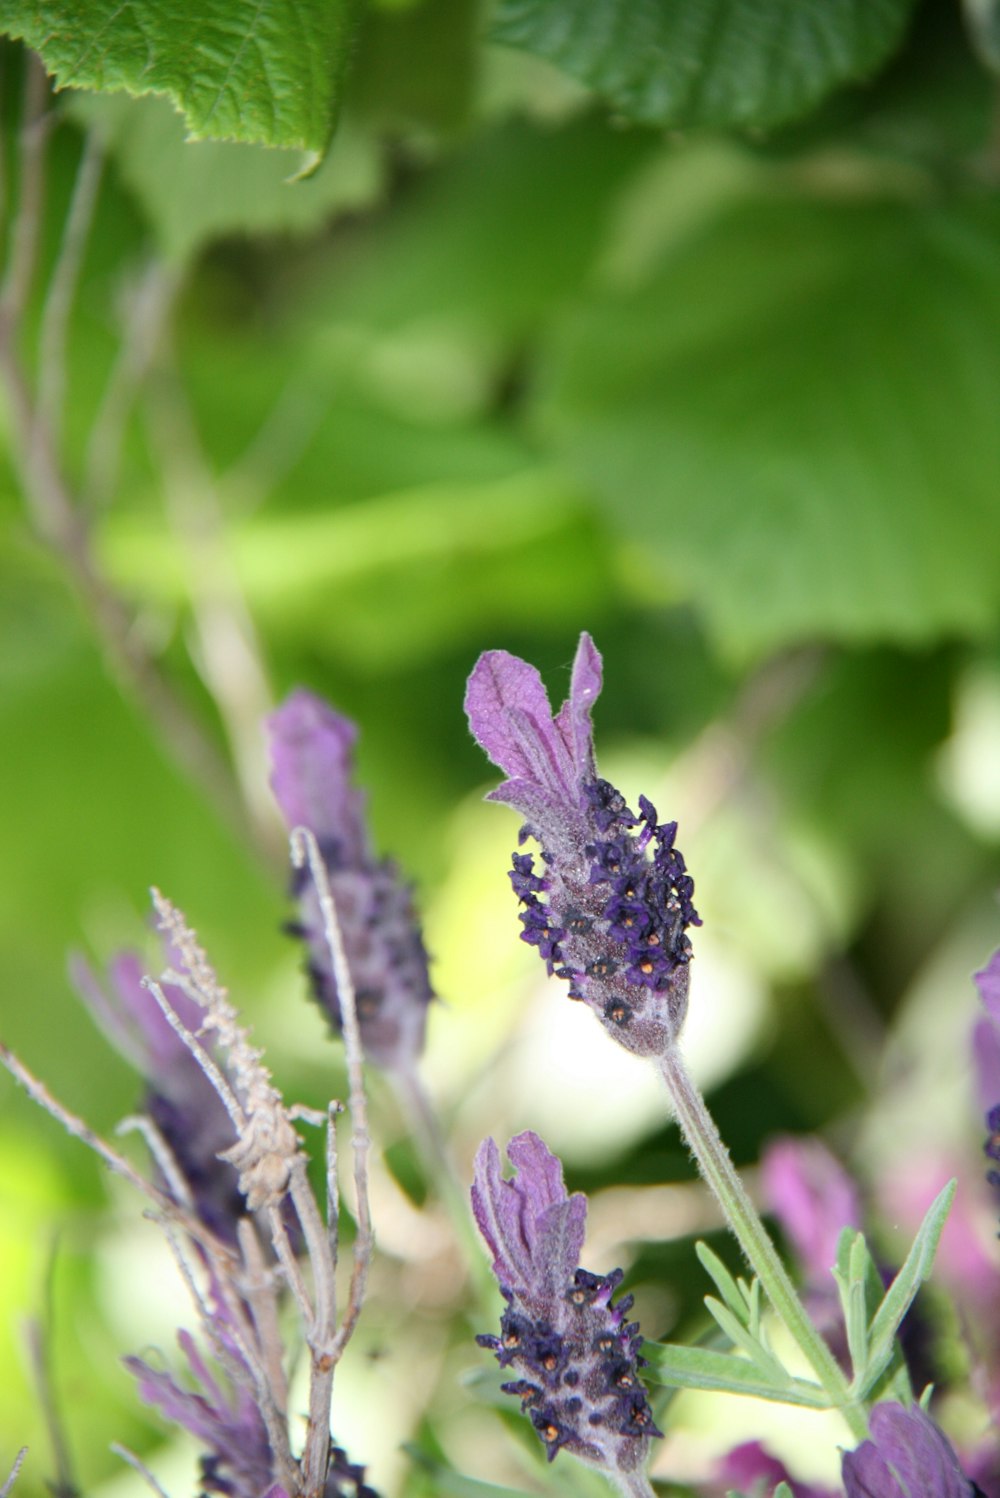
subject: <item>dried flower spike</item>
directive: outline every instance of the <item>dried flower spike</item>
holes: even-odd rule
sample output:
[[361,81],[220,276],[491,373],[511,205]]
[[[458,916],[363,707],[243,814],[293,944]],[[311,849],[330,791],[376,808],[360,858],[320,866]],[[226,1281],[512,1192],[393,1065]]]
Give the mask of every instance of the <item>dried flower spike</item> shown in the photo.
[[[355,982],[359,1023],[366,1057],[384,1068],[408,1068],[423,1048],[428,1003],[433,999],[425,949],[409,891],[393,862],[374,858],[364,815],[364,796],[352,785],[355,726],[312,693],[298,688],[268,720],[272,766],[271,785],[289,829],[302,825],[313,832],[321,851],[340,920],[348,962]],[[299,904],[299,919],[288,930],[306,941],[309,954],[309,972],[317,999],[338,1034],[342,1027],[339,999],[312,880],[303,868],[292,887]]]
[[596,774],[590,715],[602,685],[601,657],[585,632],[576,651],[569,697],[554,718],[539,673],[527,663],[501,650],[482,654],[468,681],[465,706],[473,736],[508,779],[486,798],[512,805],[525,819],[520,841],[531,835],[542,847],[540,867],[530,854],[514,853],[511,883],[522,904],[522,939],[537,947],[550,972],[569,981],[570,996],[584,1001],[619,1043],[639,1055],[661,1055],[679,1033],[686,1013],[691,947],[686,928],[701,922],[692,902],[694,886],[675,842],[676,823],[658,824],[655,807],[643,796],[636,816],[618,791]]
[[853,1452],[845,1452],[842,1459],[842,1476],[848,1498],[973,1498],[974,1485],[963,1473],[951,1445],[924,1409],[888,1402],[875,1406],[870,1417],[871,1440],[866,1440]]
[[566,1195],[560,1163],[535,1133],[525,1132],[511,1140],[507,1154],[517,1173],[513,1179],[503,1179],[496,1142],[488,1138],[477,1153],[472,1200],[475,1222],[493,1255],[493,1268],[506,1303],[499,1336],[483,1335],[476,1340],[494,1351],[502,1368],[510,1368],[517,1377],[503,1385],[504,1391],[519,1397],[551,1459],[562,1448],[611,1476],[633,1473],[645,1465],[650,1437],[659,1435],[639,1377],[641,1337],[637,1323],[626,1321],[633,1297],[627,1296],[615,1304],[612,1297],[623,1277],[620,1269],[601,1277],[578,1267],[586,1220],[586,1199],[580,1194]]

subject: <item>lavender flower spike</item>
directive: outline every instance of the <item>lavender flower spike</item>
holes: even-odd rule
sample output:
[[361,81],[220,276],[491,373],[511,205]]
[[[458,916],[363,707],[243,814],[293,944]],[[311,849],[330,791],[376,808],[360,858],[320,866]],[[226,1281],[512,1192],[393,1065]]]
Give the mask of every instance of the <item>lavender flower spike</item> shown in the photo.
[[853,1452],[846,1452],[842,1458],[842,1475],[848,1498],[973,1498],[974,1484],[963,1474],[951,1445],[924,1409],[888,1402],[876,1406],[869,1417],[872,1440],[867,1440]]
[[[298,688],[268,720],[272,766],[271,785],[289,829],[302,824],[314,833],[323,856],[341,923],[348,962],[354,982],[362,1041],[367,1057],[384,1068],[406,1069],[422,1051],[428,1006],[433,996],[427,969],[427,957],[409,891],[392,862],[374,858],[364,817],[364,795],[351,784],[356,727],[312,693]],[[299,900],[300,919],[288,929],[307,942],[314,993],[335,1031],[340,1032],[341,1018],[337,987],[324,937],[318,903],[306,869],[296,876],[293,892]]]
[[702,924],[692,902],[694,884],[675,845],[676,823],[658,824],[655,808],[642,796],[635,816],[618,791],[596,774],[590,715],[602,685],[602,661],[588,633],[581,636],[572,671],[569,697],[554,717],[538,671],[503,650],[482,654],[469,679],[465,704],[471,731],[483,749],[508,778],[486,798],[512,805],[525,819],[520,841],[531,835],[542,847],[542,867],[537,870],[532,855],[515,853],[510,879],[521,902],[522,939],[538,948],[550,972],[569,981],[570,997],[585,1001],[616,1040],[638,1055],[662,1055],[679,1034],[686,1013],[691,949],[686,927]]
[[641,1335],[637,1323],[626,1322],[633,1298],[611,1299],[623,1277],[620,1269],[601,1277],[578,1267],[586,1220],[586,1199],[580,1194],[566,1195],[560,1163],[535,1133],[524,1132],[510,1141],[507,1154],[517,1173],[513,1179],[503,1179],[496,1142],[488,1138],[478,1152],[471,1198],[475,1220],[493,1256],[493,1269],[506,1303],[499,1336],[479,1335],[478,1343],[493,1350],[502,1368],[511,1367],[518,1377],[502,1386],[505,1392],[519,1396],[552,1460],[561,1447],[611,1476],[633,1473],[645,1465],[650,1437],[658,1434],[639,1376]]
[[[144,963],[136,953],[120,952],[108,967],[110,998],[89,966],[79,957],[71,961],[72,982],[109,1038],[144,1077],[147,1085],[143,1108],[167,1146],[200,1220],[225,1242],[236,1243],[238,1219],[248,1211],[235,1167],[220,1156],[237,1142],[236,1130],[222,1101],[193,1054],[170,1025],[152,993],[143,986]],[[165,984],[164,993],[176,1015],[193,1035],[200,1030],[205,1014],[177,985]],[[173,1194],[172,1182],[163,1179],[162,1188]]]

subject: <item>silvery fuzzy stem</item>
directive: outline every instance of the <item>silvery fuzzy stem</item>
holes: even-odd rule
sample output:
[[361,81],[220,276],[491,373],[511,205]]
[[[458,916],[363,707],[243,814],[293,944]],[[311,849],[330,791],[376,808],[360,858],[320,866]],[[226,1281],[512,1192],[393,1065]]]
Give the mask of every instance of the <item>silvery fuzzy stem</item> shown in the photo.
[[655,1492],[644,1470],[630,1473],[620,1473],[615,1475],[613,1480],[623,1494],[628,1498],[656,1498]]
[[727,1222],[777,1314],[809,1362],[833,1407],[839,1410],[857,1440],[866,1438],[868,1429],[864,1406],[850,1398],[847,1381],[828,1347],[804,1309],[785,1268],[734,1167],[717,1128],[675,1042],[658,1059],[683,1136],[703,1176],[719,1202]]

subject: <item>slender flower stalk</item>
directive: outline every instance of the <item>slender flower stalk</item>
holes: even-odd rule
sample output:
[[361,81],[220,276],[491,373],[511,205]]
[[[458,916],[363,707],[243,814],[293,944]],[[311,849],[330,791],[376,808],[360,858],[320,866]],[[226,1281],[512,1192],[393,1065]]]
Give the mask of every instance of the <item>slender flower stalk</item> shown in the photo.
[[832,1404],[839,1409],[855,1437],[863,1437],[868,1429],[863,1405],[850,1399],[847,1381],[833,1354],[805,1310],[772,1241],[742,1183],[701,1094],[691,1078],[678,1046],[672,1045],[662,1057],[660,1065],[683,1136],[703,1176],[718,1201],[730,1227],[777,1314],[809,1362]]

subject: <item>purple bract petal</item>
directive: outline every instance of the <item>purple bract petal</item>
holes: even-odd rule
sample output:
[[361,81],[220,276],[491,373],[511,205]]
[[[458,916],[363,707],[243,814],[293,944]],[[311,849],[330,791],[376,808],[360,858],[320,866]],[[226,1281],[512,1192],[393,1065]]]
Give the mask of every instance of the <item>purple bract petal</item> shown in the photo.
[[363,794],[352,785],[354,747],[359,733],[355,725],[307,689],[298,688],[267,720],[272,765],[271,785],[288,827],[303,825],[312,831],[318,842],[336,844],[343,864],[355,864],[367,855]]
[[973,1485],[962,1472],[953,1448],[930,1416],[916,1405],[908,1408],[893,1401],[875,1406],[868,1423],[872,1439],[863,1443],[855,1452],[845,1453],[842,1459],[842,1474],[848,1498],[972,1498]]

